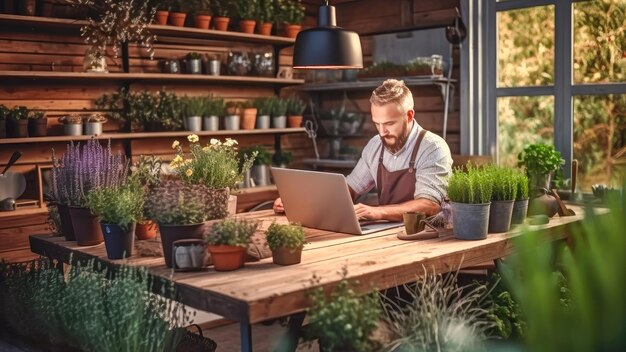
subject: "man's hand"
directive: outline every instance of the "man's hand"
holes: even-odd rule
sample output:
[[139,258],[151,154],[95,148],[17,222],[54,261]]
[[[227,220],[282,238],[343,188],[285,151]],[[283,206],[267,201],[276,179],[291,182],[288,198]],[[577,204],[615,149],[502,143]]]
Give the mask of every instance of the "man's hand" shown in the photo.
[[383,215],[382,211],[380,207],[376,207],[370,206],[360,203],[354,205],[354,209],[358,219],[377,220],[383,220]]
[[284,207],[281,198],[277,198],[274,203],[273,205],[273,209],[275,213],[279,214],[283,214],[285,212],[284,209]]

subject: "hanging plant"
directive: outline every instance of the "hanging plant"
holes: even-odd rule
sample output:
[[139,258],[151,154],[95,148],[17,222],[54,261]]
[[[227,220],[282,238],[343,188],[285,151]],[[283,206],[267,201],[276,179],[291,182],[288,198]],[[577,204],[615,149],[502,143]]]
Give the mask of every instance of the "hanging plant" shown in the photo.
[[75,7],[85,7],[89,9],[88,24],[81,28],[81,35],[92,52],[105,53],[108,45],[112,46],[115,58],[119,56],[121,44],[125,42],[135,42],[146,50],[152,60],[154,54],[153,43],[157,37],[149,32],[148,27],[155,15],[156,8],[150,5],[150,2],[138,0],[121,1],[117,0],[64,0]]

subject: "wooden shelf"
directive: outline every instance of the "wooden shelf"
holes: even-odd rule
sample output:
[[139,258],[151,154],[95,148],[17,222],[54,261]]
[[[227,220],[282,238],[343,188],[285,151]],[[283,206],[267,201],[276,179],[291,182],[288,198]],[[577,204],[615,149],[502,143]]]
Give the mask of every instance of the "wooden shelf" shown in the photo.
[[355,167],[357,163],[357,160],[350,160],[328,159],[321,158],[319,159],[312,158],[302,159],[303,163],[311,165],[314,167],[346,169]]
[[[379,86],[386,78],[379,78],[381,79],[364,81],[344,82],[319,83],[302,84],[302,85],[291,87],[288,89],[309,92],[322,91],[359,90],[368,89],[373,89]],[[449,82],[455,84],[456,80],[443,77],[416,77],[414,78],[408,77],[403,79],[407,86],[445,85]]]
[[253,84],[265,84],[277,86],[282,86],[303,84],[306,81],[299,79],[287,79],[266,77],[230,76],[215,76],[196,74],[176,74],[154,73],[96,73],[74,72],[31,71],[0,71],[0,77],[25,80],[83,80],[92,82],[95,81],[170,81],[193,82],[208,83],[231,84],[238,84],[242,83]]
[[[206,30],[188,27],[179,27],[164,25],[150,25],[149,27],[152,33],[157,35],[157,41],[169,42],[173,39],[167,37],[188,38],[214,40],[232,41],[281,46],[289,46],[295,44],[295,39],[291,38],[276,36],[268,36],[256,34],[248,34],[239,32],[229,31]],[[0,24],[6,24],[14,26],[28,26],[32,27],[57,28],[78,29],[82,26],[87,24],[87,20],[81,20],[43,17],[0,14]],[[163,40],[158,39],[163,36]]]
[[223,136],[250,135],[277,134],[282,134],[301,133],[305,132],[305,128],[286,128],[282,129],[274,128],[269,129],[233,130],[205,131],[194,132],[188,131],[149,132],[125,133],[107,133],[97,136],[86,135],[78,136],[56,136],[38,137],[16,138],[6,138],[0,139],[0,145],[7,144],[22,144],[31,143],[54,142],[85,141],[93,138],[98,139],[110,139],[117,140],[169,138],[185,137],[191,134],[195,134],[199,136],[214,136],[218,137]]

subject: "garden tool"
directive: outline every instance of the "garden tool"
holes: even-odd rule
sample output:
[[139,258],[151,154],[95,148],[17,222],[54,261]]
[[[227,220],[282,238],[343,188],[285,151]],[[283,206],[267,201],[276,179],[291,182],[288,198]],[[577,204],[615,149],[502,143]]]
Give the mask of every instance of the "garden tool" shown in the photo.
[[18,172],[12,172],[8,171],[11,166],[21,157],[21,153],[19,151],[15,151],[12,155],[9,161],[0,175],[0,201],[9,198],[16,199],[20,197],[24,192],[26,187],[26,182],[25,178],[23,174]]
[[552,195],[556,200],[556,201],[558,208],[558,213],[560,217],[568,216],[572,216],[576,215],[574,211],[566,207],[562,200],[560,198],[556,190],[557,189],[551,189],[551,193]]

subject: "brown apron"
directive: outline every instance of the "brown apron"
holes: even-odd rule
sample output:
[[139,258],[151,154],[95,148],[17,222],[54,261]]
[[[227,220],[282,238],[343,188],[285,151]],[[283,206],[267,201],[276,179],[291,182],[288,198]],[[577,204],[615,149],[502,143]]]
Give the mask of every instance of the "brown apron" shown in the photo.
[[391,172],[386,169],[383,164],[384,143],[381,144],[381,152],[379,158],[379,163],[377,171],[377,187],[378,191],[379,205],[399,204],[414,199],[415,187],[416,179],[414,174],[416,157],[418,151],[422,140],[427,131],[423,129],[420,133],[416,141],[412,152],[408,169],[403,169]]

